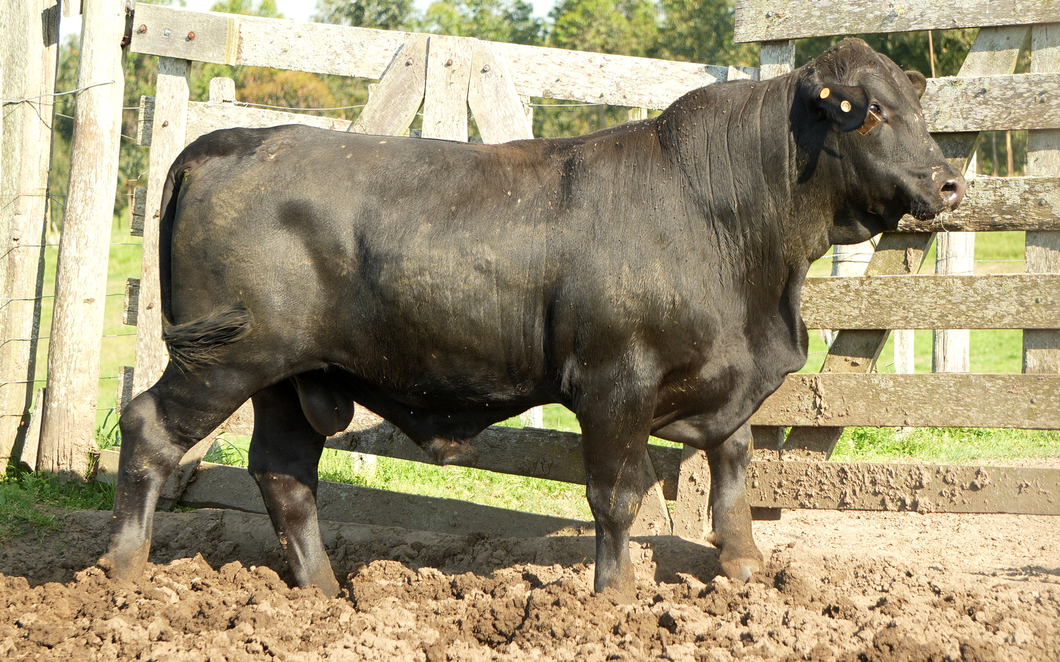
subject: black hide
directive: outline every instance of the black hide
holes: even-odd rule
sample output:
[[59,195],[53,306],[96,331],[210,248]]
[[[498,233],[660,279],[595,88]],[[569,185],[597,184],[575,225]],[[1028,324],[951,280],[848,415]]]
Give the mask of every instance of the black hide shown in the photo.
[[[743,484],[750,444],[747,421],[755,410],[806,357],[806,333],[799,312],[799,292],[807,267],[834,243],[857,242],[894,227],[906,212],[925,219],[957,205],[965,185],[926,132],[914,80],[859,40],[846,40],[804,68],[767,82],[731,82],[691,91],[655,118],[575,138],[521,141],[491,146],[331,132],[298,126],[218,131],[196,140],[176,159],[167,182],[161,232],[162,297],[171,362],[160,382],[132,402],[122,419],[122,464],[111,550],[101,563],[120,577],[139,573],[158,489],[181,453],[253,396],[257,416],[250,463],[298,581],[337,590],[315,528],[316,463],[325,437],[347,426],[356,401],[390,420],[442,462],[467,456],[467,440],[486,427],[535,405],[560,402],[576,413],[583,429],[588,497],[597,523],[597,589],[632,590],[627,537],[643,491],[642,461],[649,432],[705,450],[711,462],[714,532],[725,573],[744,579],[759,566]],[[864,135],[858,132],[870,109],[883,120]]]

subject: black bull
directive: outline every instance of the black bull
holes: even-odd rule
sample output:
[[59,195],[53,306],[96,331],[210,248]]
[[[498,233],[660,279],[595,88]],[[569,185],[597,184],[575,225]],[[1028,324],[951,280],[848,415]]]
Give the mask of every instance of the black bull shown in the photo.
[[256,416],[249,462],[297,582],[335,594],[339,588],[320,539],[316,515],[317,464],[326,437],[346,427],[356,402],[390,420],[443,464],[468,452],[467,440],[492,424],[539,404],[561,403],[575,412],[582,428],[588,499],[596,524],[596,589],[632,590],[628,537],[642,497],[642,464],[649,434],[690,445],[709,454],[713,541],[725,574],[744,579],[760,567],[745,489],[752,412],[806,359],[807,335],[800,314],[799,292],[809,265],[836,243],[856,243],[896,226],[903,213],[927,219],[958,204],[966,186],[926,130],[919,102],[926,80],[899,67],[858,40],[846,40],[796,72],[764,82],[736,81],[690,91],[657,117],[570,139],[528,140],[493,146],[339,133],[295,126],[217,131],[194,141],[174,162],[164,191],[160,257],[163,311],[170,361],[160,381],[132,401],[121,418],[122,447],[111,543],[100,564],[115,578],[139,577],[148,557],[153,513],[162,484],[185,451],[251,398]]

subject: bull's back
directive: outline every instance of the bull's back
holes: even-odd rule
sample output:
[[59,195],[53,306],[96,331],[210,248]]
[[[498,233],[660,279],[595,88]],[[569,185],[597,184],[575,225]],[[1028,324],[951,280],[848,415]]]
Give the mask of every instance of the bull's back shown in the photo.
[[389,380],[391,389],[426,387],[459,374],[483,376],[482,390],[496,389],[520,375],[508,388],[523,389],[542,376],[545,307],[549,296],[545,240],[548,204],[541,196],[544,168],[506,159],[498,150],[433,141],[354,135],[283,127],[224,137],[223,143],[240,147],[198,162],[185,173],[172,234],[172,310],[176,324],[197,319],[229,305],[245,306],[261,332],[273,335],[272,341],[347,367],[368,378]]

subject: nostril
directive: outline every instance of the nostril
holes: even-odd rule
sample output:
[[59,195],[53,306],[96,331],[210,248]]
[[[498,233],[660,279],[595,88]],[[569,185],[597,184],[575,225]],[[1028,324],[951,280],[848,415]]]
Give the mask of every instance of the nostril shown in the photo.
[[946,204],[952,208],[957,206],[962,199],[966,187],[963,182],[956,179],[952,179],[945,182],[941,189],[941,194]]

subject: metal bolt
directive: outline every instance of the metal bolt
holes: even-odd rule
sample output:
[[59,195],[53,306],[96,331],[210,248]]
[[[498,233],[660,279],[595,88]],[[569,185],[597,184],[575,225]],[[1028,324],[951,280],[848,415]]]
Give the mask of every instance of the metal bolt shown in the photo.
[[165,37],[169,37],[171,34],[171,30],[167,28],[163,30],[163,36]]
[[147,26],[143,24],[141,24],[138,29],[138,33],[143,34],[147,33]]
[[489,64],[485,64],[482,70],[484,74],[490,71],[491,67]]
[[453,61],[452,59],[448,59],[445,63],[445,67],[449,67],[453,65]]
[[164,122],[163,120],[162,127],[164,128],[169,126],[169,122],[170,121],[166,120]]
[[190,41],[195,39],[195,34],[192,30],[192,32],[189,32],[187,36],[187,40]]
[[413,64],[413,60],[414,59],[410,58],[406,60],[405,66],[412,66]]

